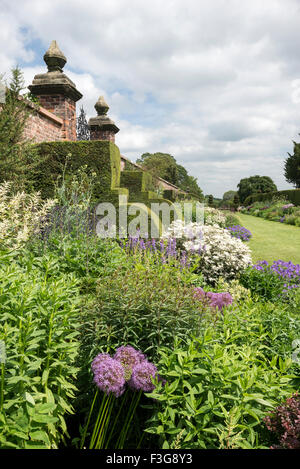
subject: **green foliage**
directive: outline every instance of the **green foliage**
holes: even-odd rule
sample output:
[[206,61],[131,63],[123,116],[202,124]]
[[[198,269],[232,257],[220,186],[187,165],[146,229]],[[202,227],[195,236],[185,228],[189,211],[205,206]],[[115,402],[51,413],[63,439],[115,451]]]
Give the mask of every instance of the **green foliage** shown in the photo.
[[155,178],[159,177],[177,186],[184,191],[186,191],[195,198],[202,200],[203,198],[203,194],[201,189],[198,185],[196,178],[189,175],[187,171],[183,166],[178,164],[172,155],[159,152],[153,154],[149,153],[144,153],[137,161],[137,163],[150,172]]
[[300,210],[298,206],[294,206],[294,204],[290,203],[282,196],[278,196],[274,195],[271,200],[263,201],[257,201],[253,202],[250,206],[242,208],[242,213],[245,213],[270,220],[297,226],[298,221],[297,221],[300,216]]
[[178,180],[178,172],[175,158],[172,155],[159,152],[153,154],[149,153],[144,153],[136,162],[152,174],[156,178],[160,177],[175,185],[177,184]]
[[75,380],[78,370],[76,363],[79,345],[78,336],[79,296],[78,282],[73,275],[59,275],[59,258],[52,255],[45,255],[41,257],[34,257],[24,250],[19,256],[7,255],[1,252],[0,297],[1,306],[0,327],[0,340],[4,341],[6,352],[6,360],[1,367],[0,404],[0,447],[5,448],[57,448],[60,441],[67,432],[65,414],[73,413],[72,402],[76,391]]
[[33,175],[34,179],[34,188],[40,191],[43,197],[52,197],[54,193],[55,185],[58,178],[64,174],[66,181],[84,165],[88,174],[94,173],[96,176],[93,190],[94,200],[100,201],[112,202],[118,200],[118,196],[120,185],[120,153],[118,147],[109,141],[82,141],[74,142],[66,141],[64,142],[46,142],[34,145],[38,154],[38,157],[42,157],[42,161],[35,170]]
[[238,185],[238,195],[241,203],[245,203],[246,198],[252,194],[261,193],[265,193],[277,191],[277,187],[276,186],[270,177],[266,176],[260,176],[256,175],[248,178],[241,179]]
[[213,207],[214,205],[214,200],[213,195],[209,195],[208,198],[208,205],[209,207]]
[[235,195],[238,193],[235,191],[226,191],[228,192],[224,192],[223,196],[223,200],[224,202],[229,200],[233,200]]
[[295,205],[299,206],[300,204],[300,189],[297,189],[293,190],[286,190],[274,192],[270,192],[265,194],[253,194],[247,197],[244,201],[244,205],[246,206],[253,203],[260,201],[266,201],[264,202],[270,201],[275,198],[283,198],[287,200]]
[[177,342],[171,350],[165,347],[159,348],[160,358],[158,365],[161,375],[166,381],[165,387],[161,384],[154,392],[147,395],[157,400],[152,406],[154,414],[148,422],[147,432],[157,435],[159,448],[204,449],[242,449],[265,448],[268,441],[262,421],[264,415],[293,392],[293,375],[289,374],[292,364],[289,358],[283,359],[276,356],[266,359],[264,342],[267,335],[263,329],[258,327],[257,321],[248,315],[247,324],[243,325],[242,317],[235,319],[229,310],[216,327],[205,330],[202,337],[193,339],[186,344]]
[[288,153],[289,157],[285,160],[284,169],[284,174],[287,182],[290,183],[294,184],[295,187],[299,189],[300,187],[300,144],[293,141],[294,145],[294,152],[292,156],[290,153]]
[[20,96],[25,87],[22,71],[17,67],[12,70],[12,78],[6,90],[5,101],[1,106],[0,119],[0,182],[7,181],[13,181],[19,189],[31,189],[32,185],[31,176],[30,172],[35,168],[34,158],[36,154],[29,142],[23,142],[21,143],[25,127],[30,115],[34,112],[34,107],[30,101],[30,94]]
[[250,290],[253,294],[270,301],[276,302],[281,301],[281,294],[284,287],[285,280],[278,275],[270,269],[259,270],[248,267],[242,274],[239,280],[242,285],[246,288]]
[[184,339],[188,331],[198,332],[201,327],[205,308],[194,300],[192,288],[188,285],[182,285],[183,274],[172,266],[162,266],[138,263],[132,264],[128,258],[127,265],[120,266],[115,272],[113,276],[106,276],[102,278],[98,285],[95,301],[91,303],[82,317],[84,352],[85,359],[90,359],[95,355],[95,351],[108,352],[121,344],[129,344],[143,351],[151,358],[157,356],[160,346],[172,344],[175,333]]
[[226,214],[226,219],[225,226],[227,227],[237,225],[241,224],[240,223],[240,221],[238,217],[229,212],[227,213]]

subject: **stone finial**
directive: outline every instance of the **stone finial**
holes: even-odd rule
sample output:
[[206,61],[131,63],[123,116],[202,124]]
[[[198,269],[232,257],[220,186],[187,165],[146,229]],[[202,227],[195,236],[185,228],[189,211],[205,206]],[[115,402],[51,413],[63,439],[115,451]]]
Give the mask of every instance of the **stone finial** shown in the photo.
[[67,61],[66,57],[65,56],[59,48],[57,43],[56,40],[53,40],[49,48],[44,55],[44,60],[48,68],[48,72],[54,71],[58,71],[62,72],[62,70]]
[[97,116],[89,119],[90,139],[93,140],[108,140],[114,143],[115,139],[115,134],[120,130],[111,119],[106,115],[109,109],[109,107],[105,101],[104,97],[100,96],[98,100],[94,106],[97,112]]
[[109,109],[109,107],[105,101],[104,97],[102,96],[100,96],[94,107],[96,109],[98,116],[105,115],[106,115]]
[[56,41],[53,40],[49,48],[44,55],[44,61],[46,62],[48,69],[47,73],[38,74],[34,76],[32,84],[28,87],[31,93],[39,97],[40,101],[42,96],[51,95],[62,95],[71,99],[76,103],[83,95],[76,89],[76,85],[63,73],[63,68],[67,61],[66,58],[59,48]]

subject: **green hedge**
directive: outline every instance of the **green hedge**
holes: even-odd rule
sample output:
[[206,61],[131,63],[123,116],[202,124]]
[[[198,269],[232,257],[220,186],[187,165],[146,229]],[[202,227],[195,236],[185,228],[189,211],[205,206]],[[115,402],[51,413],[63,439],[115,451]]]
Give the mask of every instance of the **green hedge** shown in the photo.
[[300,189],[297,189],[293,190],[285,190],[273,192],[265,193],[253,194],[247,197],[244,202],[244,206],[246,206],[258,201],[263,201],[270,200],[275,197],[286,197],[289,201],[295,205],[300,205]]
[[[146,171],[128,170],[121,172],[119,148],[114,144],[108,141],[78,141],[76,142],[45,142],[35,145],[40,162],[33,172],[33,189],[40,191],[43,198],[49,198],[53,197],[55,184],[59,176],[69,177],[81,167],[87,165],[87,171],[94,172],[100,176],[96,178],[94,189],[94,200],[98,202],[110,202],[118,207],[119,197],[122,194],[127,196],[129,206],[133,203],[142,203],[149,207],[152,202],[160,203],[165,202],[171,204],[170,200],[164,199],[155,192],[152,175]],[[129,220],[136,217],[130,216]],[[147,211],[150,217],[149,208]],[[118,218],[118,209],[117,209],[117,220]]]
[[41,191],[42,196],[46,198],[53,197],[54,191],[54,185],[59,175],[63,175],[64,170],[66,178],[79,169],[82,165],[87,165],[89,171],[99,173],[99,178],[95,185],[94,194],[96,199],[100,201],[110,201],[114,202],[118,197],[120,186],[120,153],[118,147],[109,141],[81,141],[77,142],[46,142],[35,145],[41,163],[35,168],[33,177],[34,181],[34,189]]

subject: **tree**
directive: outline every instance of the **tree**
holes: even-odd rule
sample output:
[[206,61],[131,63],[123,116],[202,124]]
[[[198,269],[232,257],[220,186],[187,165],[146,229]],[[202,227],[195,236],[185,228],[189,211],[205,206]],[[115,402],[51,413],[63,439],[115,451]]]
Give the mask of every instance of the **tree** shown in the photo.
[[86,114],[84,110],[83,106],[81,106],[80,113],[77,119],[77,125],[76,130],[77,140],[81,140],[85,141],[90,140],[90,133],[87,120],[86,118]]
[[223,195],[223,201],[226,201],[233,200],[235,196],[237,193],[236,191],[230,190],[226,192]]
[[144,153],[136,162],[151,173],[154,177],[158,178],[159,177],[177,186],[181,189],[193,195],[195,195],[201,199],[204,197],[201,189],[198,185],[197,180],[195,177],[189,175],[187,171],[183,166],[178,164],[173,156],[169,154],[158,152],[153,154],[149,153]]
[[212,194],[208,195],[208,205],[209,207],[213,207],[214,203],[214,199]]
[[242,204],[248,196],[252,194],[259,193],[265,193],[275,191],[277,191],[277,187],[271,178],[267,176],[262,176],[257,175],[242,179],[241,180],[238,185],[238,195]]
[[172,155],[159,152],[153,154],[149,153],[144,153],[136,162],[141,165],[144,169],[148,170],[154,177],[159,177],[166,180],[172,184],[177,185],[178,181],[178,171],[175,159]]
[[285,160],[284,170],[284,174],[287,182],[292,183],[296,188],[300,188],[300,144],[293,141],[294,145],[294,154],[292,155],[288,152],[289,157]]
[[5,102],[1,104],[0,113],[0,182],[7,181],[15,181],[15,186],[19,189],[29,188],[31,184],[29,173],[39,162],[33,157],[36,153],[30,141],[22,141],[24,130],[28,119],[30,115],[34,110],[34,106],[30,105],[31,100],[36,103],[36,99],[33,98],[30,93],[21,95],[21,91],[25,89],[23,75],[22,71],[17,67],[12,70],[12,77],[10,83],[6,88],[5,93]]
[[203,194],[202,190],[198,185],[197,180],[194,176],[190,176],[185,168],[181,165],[177,165],[178,177],[178,182],[177,184],[182,190],[186,191],[192,195],[196,195],[201,201],[203,198]]

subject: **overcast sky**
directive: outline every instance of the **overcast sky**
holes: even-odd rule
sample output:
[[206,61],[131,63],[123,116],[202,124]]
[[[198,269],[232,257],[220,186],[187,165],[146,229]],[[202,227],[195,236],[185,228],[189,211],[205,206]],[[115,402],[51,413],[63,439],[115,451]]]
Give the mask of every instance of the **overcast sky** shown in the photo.
[[225,191],[234,190],[241,178],[257,174],[271,176],[279,189],[294,188],[284,180],[283,165],[288,152],[293,152],[293,140],[300,141],[300,0],[253,0],[249,2],[238,0],[61,0],[0,0],[0,71],[9,77],[9,70],[17,64],[22,68],[27,86],[31,83],[35,74],[47,71],[42,57],[54,38],[68,60],[64,70],[84,96],[77,104],[77,110],[82,104],[89,118],[96,114],[93,107],[99,96],[103,94],[110,107],[109,115],[120,129],[115,141],[122,153],[134,161],[144,152],[168,152],[194,176],[205,193],[221,197]]

